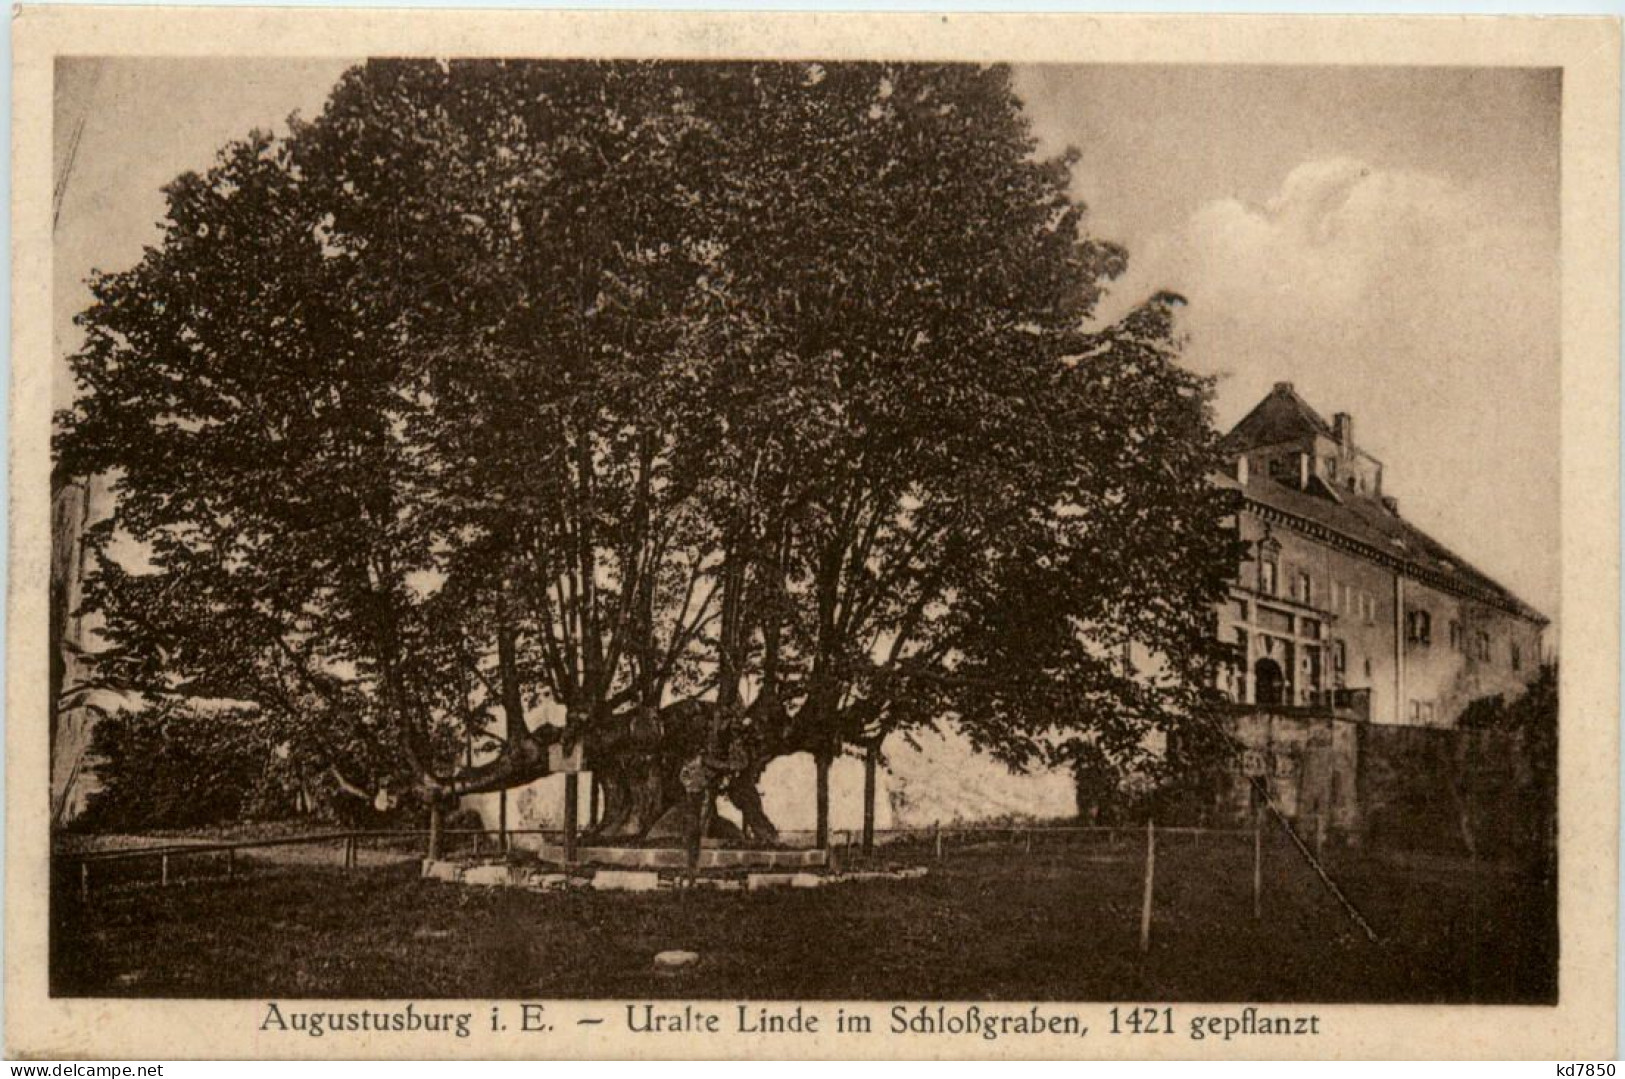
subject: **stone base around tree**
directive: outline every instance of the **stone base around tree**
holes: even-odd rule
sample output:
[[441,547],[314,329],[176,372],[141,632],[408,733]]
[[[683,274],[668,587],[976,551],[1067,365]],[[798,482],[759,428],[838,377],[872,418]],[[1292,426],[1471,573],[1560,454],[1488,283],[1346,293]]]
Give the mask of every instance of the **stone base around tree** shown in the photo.
[[[757,891],[779,888],[806,889],[851,882],[919,879],[929,872],[923,867],[843,872],[814,872],[805,870],[786,872],[751,872],[743,876],[727,876],[710,873],[687,880],[686,859],[679,870],[667,872],[582,866],[573,872],[495,862],[474,864],[424,859],[421,872],[423,879],[485,887],[506,887],[540,891],[583,889],[645,893],[678,890],[685,887],[721,891]],[[794,854],[826,854],[825,852],[760,852]],[[749,852],[709,852],[714,853],[753,853]]]
[[[706,846],[700,851],[700,869],[753,869],[794,870],[825,867],[830,863],[829,851],[814,849],[739,849]],[[631,869],[684,870],[688,867],[688,850],[678,847],[647,847],[585,846],[578,849],[576,860],[579,864]],[[522,842],[527,837],[515,836],[511,845],[516,849],[535,854],[542,862],[564,864],[564,848],[555,844],[537,844]]]

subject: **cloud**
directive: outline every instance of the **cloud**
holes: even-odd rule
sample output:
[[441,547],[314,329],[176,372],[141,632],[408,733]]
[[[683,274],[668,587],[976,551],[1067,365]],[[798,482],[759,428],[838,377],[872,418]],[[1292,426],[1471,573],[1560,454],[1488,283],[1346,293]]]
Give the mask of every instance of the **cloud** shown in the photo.
[[1407,501],[1406,513],[1550,613],[1556,602],[1559,287],[1557,235],[1539,216],[1443,176],[1377,168],[1346,157],[1299,163],[1261,206],[1224,198],[1202,204],[1179,226],[1131,252],[1131,271],[1114,289],[1099,315],[1108,319],[1160,288],[1172,288],[1190,299],[1181,327],[1189,334],[1188,361],[1199,370],[1220,375],[1219,420],[1232,423],[1277,381],[1290,380],[1320,410],[1353,412],[1359,441],[1388,462],[1387,485]]

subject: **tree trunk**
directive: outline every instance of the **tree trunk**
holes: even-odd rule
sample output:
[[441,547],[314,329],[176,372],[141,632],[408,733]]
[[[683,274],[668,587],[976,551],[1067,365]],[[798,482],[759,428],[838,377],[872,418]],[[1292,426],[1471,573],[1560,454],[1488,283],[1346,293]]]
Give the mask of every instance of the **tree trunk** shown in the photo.
[[604,808],[593,836],[608,839],[642,839],[675,806],[681,804],[684,794],[679,777],[682,761],[649,754],[640,753],[625,759],[600,762],[600,785],[604,795]]
[[776,845],[779,840],[778,830],[766,812],[759,789],[760,778],[768,762],[764,761],[731,779],[726,792],[731,803],[740,811],[745,837],[755,844]]

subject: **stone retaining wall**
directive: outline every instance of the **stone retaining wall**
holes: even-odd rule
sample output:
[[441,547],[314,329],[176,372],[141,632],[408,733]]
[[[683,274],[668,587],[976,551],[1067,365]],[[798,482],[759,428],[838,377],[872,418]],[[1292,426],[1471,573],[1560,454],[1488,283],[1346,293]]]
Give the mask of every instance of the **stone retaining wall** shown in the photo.
[[1312,832],[1323,818],[1328,832],[1347,841],[1393,848],[1499,856],[1529,853],[1543,843],[1540,812],[1542,778],[1533,772],[1521,736],[1513,732],[1415,727],[1255,712],[1231,718],[1231,730],[1244,749],[1241,766],[1221,783],[1217,801],[1223,814],[1238,822],[1251,815],[1253,793],[1247,775],[1262,776],[1277,807],[1302,828]]

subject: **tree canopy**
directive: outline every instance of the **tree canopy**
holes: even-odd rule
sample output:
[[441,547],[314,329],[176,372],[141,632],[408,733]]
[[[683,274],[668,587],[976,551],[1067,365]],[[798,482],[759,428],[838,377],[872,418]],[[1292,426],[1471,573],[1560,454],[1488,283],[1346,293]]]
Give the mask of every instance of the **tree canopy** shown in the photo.
[[[803,750],[822,760],[888,733],[951,722],[1013,765],[1140,757],[1149,730],[1195,721],[1216,657],[1209,619],[1234,565],[1223,495],[1207,482],[1217,458],[1208,383],[1178,365],[1171,296],[1156,295],[1115,326],[1084,329],[1126,253],[1089,237],[1068,181],[1073,158],[1041,159],[1005,67],[898,64],[373,61],[344,75],[319,118],[227,145],[210,171],[171,183],[163,237],[133,269],[97,276],[74,369],[80,396],[58,419],[58,452],[69,472],[113,474],[118,509],[88,537],[97,559],[86,602],[105,616],[102,678],[154,698],[247,701],[342,790],[458,793],[514,786],[546,773],[549,744],[581,743],[608,796],[604,831],[641,836],[680,796],[679,765],[703,757],[755,835],[772,837],[755,785],[769,760]],[[140,545],[147,565],[127,566],[110,553],[118,533]],[[1130,644],[1158,658],[1153,671],[1123,661]],[[489,750],[471,766],[467,739]]]

